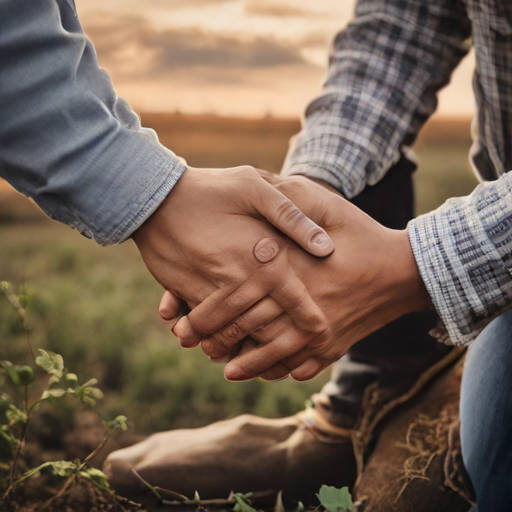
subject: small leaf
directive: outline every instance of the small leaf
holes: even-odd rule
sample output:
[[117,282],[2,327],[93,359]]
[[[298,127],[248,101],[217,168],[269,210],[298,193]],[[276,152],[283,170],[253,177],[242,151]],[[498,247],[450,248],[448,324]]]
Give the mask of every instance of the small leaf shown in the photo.
[[258,512],[251,505],[248,501],[250,496],[252,496],[252,492],[247,495],[244,495],[240,493],[233,494],[233,497],[237,503],[234,507],[234,512]]
[[63,477],[67,477],[74,473],[78,468],[76,462],[64,461],[56,461],[50,463],[54,475]]
[[20,385],[20,381],[19,376],[15,369],[14,365],[9,361],[2,361],[1,364],[7,374],[13,383],[13,384],[17,386]]
[[67,393],[67,391],[62,389],[50,389],[44,391],[40,399],[40,402],[45,401],[49,401],[55,403],[59,402]]
[[85,388],[86,387],[96,386],[97,383],[98,385],[98,380],[96,378],[92,378],[81,386],[81,387]]
[[66,377],[66,380],[72,383],[76,383],[78,380],[78,378],[76,374],[72,373],[67,373],[65,379]]
[[28,420],[27,414],[16,407],[12,404],[10,404],[9,409],[6,413],[6,417],[9,423],[10,428],[18,423],[26,423]]
[[333,487],[323,485],[317,495],[318,498],[323,507],[329,512],[353,512],[353,506],[352,499],[347,486],[340,489]]
[[107,422],[107,427],[111,430],[115,430],[119,429],[125,431],[129,430],[128,429],[127,420],[126,416],[120,415],[121,416],[117,416],[114,420]]
[[49,352],[43,349],[39,349],[40,355],[36,359],[36,364],[38,365],[50,374],[49,385],[59,382],[63,375],[64,369],[64,364],[62,356],[53,352]]
[[81,476],[95,485],[100,489],[105,491],[109,491],[110,487],[108,482],[107,477],[102,471],[96,468],[90,468],[85,470],[80,471],[80,476]]

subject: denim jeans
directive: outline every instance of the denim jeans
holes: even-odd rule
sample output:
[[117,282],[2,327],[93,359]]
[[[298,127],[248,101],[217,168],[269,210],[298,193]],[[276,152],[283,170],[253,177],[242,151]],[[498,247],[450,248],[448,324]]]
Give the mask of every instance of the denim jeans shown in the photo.
[[497,318],[482,331],[473,344],[467,357],[462,380],[460,409],[462,453],[465,464],[476,492],[478,512],[512,512],[512,309]]

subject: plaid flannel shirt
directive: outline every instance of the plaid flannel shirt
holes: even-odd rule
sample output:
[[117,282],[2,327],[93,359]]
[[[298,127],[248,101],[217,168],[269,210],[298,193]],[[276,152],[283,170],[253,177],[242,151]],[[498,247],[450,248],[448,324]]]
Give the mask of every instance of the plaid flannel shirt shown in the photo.
[[291,146],[283,171],[284,175],[303,174],[324,180],[351,199],[367,186],[377,183],[414,140],[419,130],[436,108],[436,92],[448,82],[451,73],[469,49],[470,36],[475,49],[477,65],[473,81],[478,110],[473,129],[474,142],[470,155],[472,165],[482,182],[470,196],[450,200],[437,210],[411,221],[408,228],[411,244],[424,282],[454,344],[470,343],[487,323],[512,305],[512,173],[507,173],[512,167],[512,2],[508,0],[359,0],[355,18],[335,39],[331,49],[329,73],[322,94],[307,106],[302,129]]

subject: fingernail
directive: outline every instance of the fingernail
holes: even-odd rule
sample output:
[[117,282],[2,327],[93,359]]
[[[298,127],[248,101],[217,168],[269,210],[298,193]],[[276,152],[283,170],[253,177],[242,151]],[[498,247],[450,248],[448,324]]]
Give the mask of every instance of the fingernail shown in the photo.
[[335,247],[331,239],[324,233],[318,233],[311,239],[311,243],[313,247],[317,248],[322,252],[318,254],[321,254],[322,256],[326,256],[330,254],[334,251]]
[[171,330],[174,335],[179,339],[179,338],[178,334],[177,334],[175,329],[177,325],[178,322],[177,322],[172,326]]
[[319,247],[327,247],[333,244],[332,243],[332,242],[329,237],[328,237],[323,233],[319,233],[315,235],[311,241],[312,244]]

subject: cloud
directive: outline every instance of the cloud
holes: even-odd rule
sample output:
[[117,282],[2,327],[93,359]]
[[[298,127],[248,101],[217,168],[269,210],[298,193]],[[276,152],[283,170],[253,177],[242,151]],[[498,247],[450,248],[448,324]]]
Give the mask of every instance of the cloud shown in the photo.
[[135,17],[116,18],[106,16],[89,23],[86,28],[86,32],[92,40],[98,53],[100,63],[116,74],[124,77],[144,75],[145,78],[153,78],[165,75],[170,72],[189,69],[212,70],[217,74],[237,70],[252,70],[295,65],[309,66],[297,48],[272,38],[257,37],[245,38],[208,32],[197,28],[191,29],[174,28],[158,31],[143,18]]
[[250,15],[276,16],[277,17],[304,16],[312,16],[313,14],[309,11],[291,6],[260,3],[257,1],[248,1],[244,6],[245,12]]

